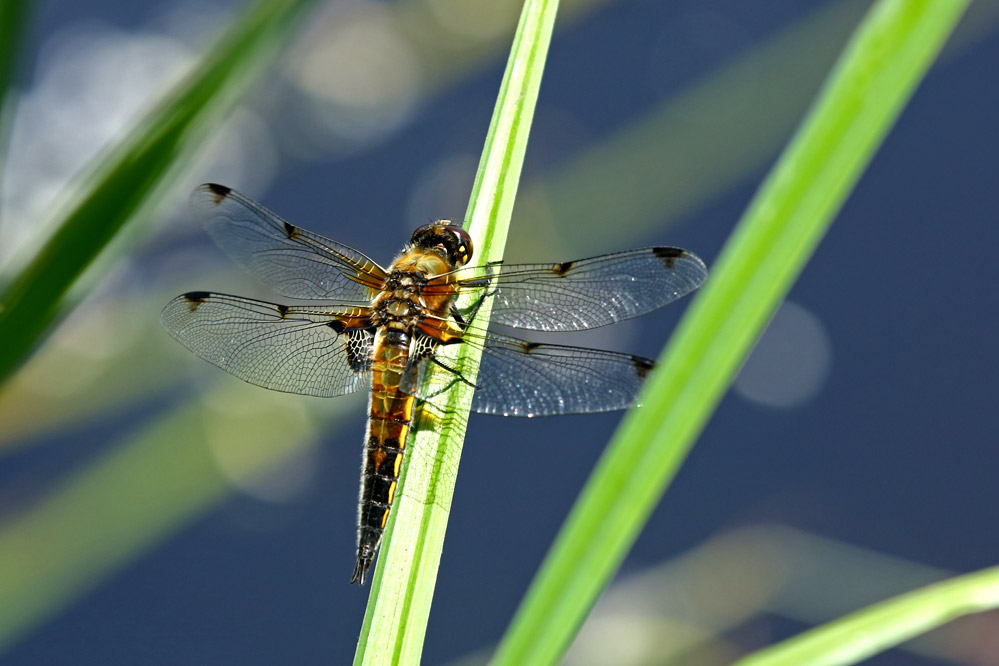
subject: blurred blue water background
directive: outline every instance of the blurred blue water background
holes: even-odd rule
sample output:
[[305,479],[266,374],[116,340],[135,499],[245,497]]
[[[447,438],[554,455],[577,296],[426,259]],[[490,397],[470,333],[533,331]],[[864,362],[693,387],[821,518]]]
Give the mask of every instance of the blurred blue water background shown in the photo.
[[[755,525],[784,525],[943,572],[962,572],[994,564],[999,556],[997,418],[999,302],[995,250],[999,246],[998,109],[999,11],[982,0],[919,90],[848,202],[624,564],[622,576],[642,573],[732,530]],[[680,245],[712,261],[867,3],[610,0],[565,4],[565,20],[556,33],[540,97],[508,259],[557,261],[648,244]],[[191,183],[214,180],[239,189],[295,223],[356,247],[385,264],[420,223],[439,217],[461,218],[504,65],[509,11],[479,7],[455,19],[445,2],[355,2],[330,3],[226,131],[226,141],[204,165],[192,165]],[[24,631],[0,658],[2,664],[342,664],[352,657],[367,592],[350,587],[363,406],[357,401],[326,423],[314,416],[314,442],[281,465],[269,482],[234,486],[225,499],[81,588],[59,609]],[[26,221],[43,210],[74,163],[122,125],[117,111],[141,104],[237,4],[49,0],[38,5],[19,84],[30,113],[19,117],[4,179],[0,260],[33,233]],[[499,637],[620,414],[525,420],[472,417],[426,642],[425,664],[441,664],[490,647]],[[267,297],[252,278],[235,270],[194,224],[181,190],[88,308],[112,307],[126,299],[147,303],[152,325],[141,333],[173,369],[130,401],[49,431],[25,426],[0,462],[0,502],[8,519],[198,389],[230,380],[192,358],[155,326],[155,311],[175,292],[208,289]],[[687,302],[634,321],[564,341],[656,356]],[[806,629],[809,618],[763,608],[720,638],[737,653]],[[893,651],[869,662],[879,664],[999,663],[999,651]],[[630,146],[627,136],[647,151],[602,177],[599,166]],[[833,591],[859,582],[831,564],[816,573]],[[675,663],[725,663],[725,651],[675,657]],[[696,100],[740,100],[706,116]],[[785,43],[776,71],[764,55]],[[104,333],[111,355],[122,328]],[[326,412],[326,402],[310,400],[309,414]]]

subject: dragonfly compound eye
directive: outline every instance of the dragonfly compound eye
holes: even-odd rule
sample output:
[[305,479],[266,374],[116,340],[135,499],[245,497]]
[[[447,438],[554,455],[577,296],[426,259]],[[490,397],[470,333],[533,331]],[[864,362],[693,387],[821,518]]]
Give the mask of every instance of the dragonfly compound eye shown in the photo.
[[471,259],[473,255],[473,245],[470,236],[463,228],[453,225],[446,225],[445,229],[452,234],[452,240],[448,247],[450,259],[458,266],[466,265]]
[[411,245],[416,248],[423,249],[441,248],[445,251],[450,262],[457,267],[464,265],[471,259],[473,252],[472,242],[466,231],[459,226],[451,224],[449,220],[440,220],[432,224],[423,226],[415,231],[411,239]]

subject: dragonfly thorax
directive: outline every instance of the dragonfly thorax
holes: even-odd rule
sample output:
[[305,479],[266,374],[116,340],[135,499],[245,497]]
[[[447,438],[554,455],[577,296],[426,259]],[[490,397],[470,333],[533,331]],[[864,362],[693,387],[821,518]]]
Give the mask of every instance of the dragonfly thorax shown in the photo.
[[418,304],[406,299],[393,299],[386,302],[383,309],[388,318],[395,318],[402,319],[422,315],[422,309]]
[[[417,294],[427,283],[427,278],[422,274],[413,270],[392,270],[387,273],[383,290],[384,293],[391,293],[400,297],[405,297],[408,295]],[[418,259],[412,263],[414,269]]]

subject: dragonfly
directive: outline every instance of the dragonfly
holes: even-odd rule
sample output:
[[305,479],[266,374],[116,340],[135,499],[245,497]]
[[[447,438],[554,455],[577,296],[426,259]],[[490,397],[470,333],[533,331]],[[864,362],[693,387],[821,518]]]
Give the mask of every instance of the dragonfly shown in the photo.
[[[358,518],[357,557],[350,583],[364,584],[377,553],[395,496],[416,400],[432,400],[457,381],[474,385],[472,412],[522,417],[614,411],[633,407],[638,392],[654,365],[653,360],[626,353],[527,341],[478,326],[474,319],[484,301],[491,299],[491,322],[513,328],[549,332],[579,331],[607,325],[656,310],[697,289],[707,277],[705,262],[687,250],[671,247],[648,247],[558,263],[489,263],[472,266],[473,244],[462,225],[444,219],[419,227],[389,266],[383,267],[359,251],[289,223],[256,202],[223,185],[205,184],[193,191],[192,206],[211,238],[237,263],[281,296],[311,303],[289,305],[199,290],[176,297],[162,310],[161,321],[171,335],[196,355],[245,381],[268,389],[311,396],[336,397],[365,389],[369,396]],[[440,347],[472,344],[483,352],[474,384],[436,355]],[[439,372],[425,373],[433,365]]]

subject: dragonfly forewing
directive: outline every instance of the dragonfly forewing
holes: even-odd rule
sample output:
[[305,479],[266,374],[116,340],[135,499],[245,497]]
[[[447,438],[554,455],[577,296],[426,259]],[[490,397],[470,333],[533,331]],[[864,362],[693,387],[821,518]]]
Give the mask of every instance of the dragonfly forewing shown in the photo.
[[552,264],[498,264],[459,271],[458,285],[465,287],[475,287],[490,295],[492,302],[492,322],[522,329],[557,332],[591,329],[645,314],[669,304],[698,288],[708,276],[704,261],[691,252],[673,247],[648,247],[579,260]]
[[223,185],[207,184],[197,188],[191,196],[192,206],[211,237],[231,258],[279,294],[293,298],[307,300],[327,300],[348,304],[366,304],[383,283],[385,272],[379,265],[357,250],[291,224],[257,203]]

